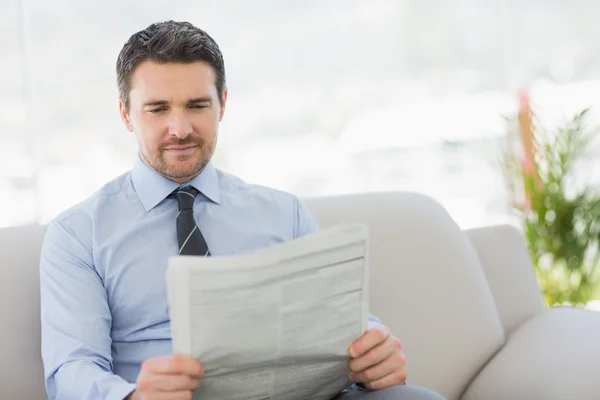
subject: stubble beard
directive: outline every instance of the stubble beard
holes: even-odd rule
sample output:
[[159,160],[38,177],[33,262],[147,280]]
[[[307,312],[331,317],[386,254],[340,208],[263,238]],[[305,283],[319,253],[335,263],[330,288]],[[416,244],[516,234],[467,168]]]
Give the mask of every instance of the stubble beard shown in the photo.
[[[161,145],[153,156],[149,159],[145,156],[144,158],[149,165],[160,174],[165,177],[173,180],[192,179],[200,173],[204,169],[211,159],[216,146],[216,135],[210,143],[200,139],[193,141],[185,140]],[[168,151],[164,148],[174,144],[182,146],[190,144],[198,146],[199,154],[195,154],[190,157],[197,157],[196,161],[191,167],[185,168],[175,168],[166,160],[165,153]],[[189,156],[180,156],[176,157],[176,161],[185,161]]]

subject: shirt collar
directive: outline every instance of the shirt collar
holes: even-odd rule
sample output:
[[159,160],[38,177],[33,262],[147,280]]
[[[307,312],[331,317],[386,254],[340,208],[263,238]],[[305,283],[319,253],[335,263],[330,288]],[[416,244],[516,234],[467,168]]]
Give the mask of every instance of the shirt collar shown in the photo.
[[219,204],[220,200],[218,179],[216,171],[211,162],[207,164],[201,173],[189,182],[181,185],[169,179],[164,177],[148,166],[141,158],[139,152],[131,175],[133,186],[141,201],[146,211],[150,211],[167,197],[171,193],[179,187],[192,186],[198,190],[204,196],[215,203]]

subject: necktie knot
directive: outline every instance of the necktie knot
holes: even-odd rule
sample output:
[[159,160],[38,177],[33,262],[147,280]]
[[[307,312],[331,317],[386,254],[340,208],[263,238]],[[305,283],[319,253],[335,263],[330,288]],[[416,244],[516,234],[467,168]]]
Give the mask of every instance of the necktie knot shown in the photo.
[[188,186],[177,190],[174,192],[178,202],[179,209],[180,211],[185,210],[192,209],[194,203],[195,197],[198,193],[198,190],[190,186]]

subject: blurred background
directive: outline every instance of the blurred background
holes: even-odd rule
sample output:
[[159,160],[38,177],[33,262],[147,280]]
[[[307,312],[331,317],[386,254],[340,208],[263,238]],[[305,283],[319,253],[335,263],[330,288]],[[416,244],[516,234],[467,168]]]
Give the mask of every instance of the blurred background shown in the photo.
[[[131,168],[136,151],[134,136],[125,130],[118,115],[115,64],[118,52],[131,34],[154,22],[168,19],[187,20],[206,30],[219,43],[225,58],[229,92],[228,110],[221,126],[215,165],[250,182],[290,191],[302,197],[387,190],[409,190],[428,194],[442,203],[461,227],[467,228],[519,220],[519,187],[519,175],[506,176],[503,162],[507,149],[521,149],[524,124],[518,115],[533,114],[553,130],[588,107],[584,128],[595,126],[600,99],[599,0],[302,0],[216,0],[163,2],[108,0],[0,0],[0,227],[46,222],[64,209],[88,197],[106,182]],[[597,153],[590,147],[579,158],[567,191],[583,186],[591,191],[599,183]]]

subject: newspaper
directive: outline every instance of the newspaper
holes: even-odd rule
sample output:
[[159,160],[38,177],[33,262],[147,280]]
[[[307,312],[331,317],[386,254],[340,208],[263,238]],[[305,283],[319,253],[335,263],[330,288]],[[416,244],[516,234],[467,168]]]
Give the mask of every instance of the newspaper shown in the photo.
[[350,385],[348,347],[366,331],[368,318],[368,228],[360,224],[343,224],[306,236],[244,255],[203,257],[191,256],[177,256],[170,259],[166,277],[172,335],[173,353],[192,355],[202,363],[205,374],[193,398],[203,400],[256,400],[261,399],[284,400],[293,399],[330,400]]

